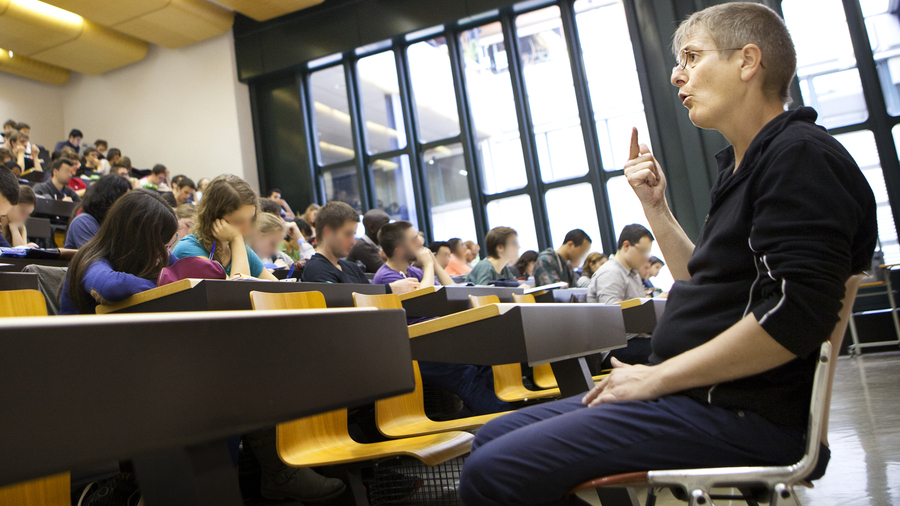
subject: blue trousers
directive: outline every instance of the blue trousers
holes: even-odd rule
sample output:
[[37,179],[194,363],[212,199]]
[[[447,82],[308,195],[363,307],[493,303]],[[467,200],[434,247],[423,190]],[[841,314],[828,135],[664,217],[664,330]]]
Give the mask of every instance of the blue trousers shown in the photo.
[[493,376],[491,367],[431,362],[419,362],[420,372],[424,382],[449,391],[460,397],[466,407],[477,415],[488,414],[511,410],[512,406],[496,397],[493,386]]
[[582,405],[580,396],[522,409],[489,422],[477,433],[470,456],[463,466],[459,492],[466,506],[511,505],[580,505],[586,503],[574,496],[565,499],[566,492],[578,484],[602,476],[639,471],[707,467],[784,465],[798,462],[804,453],[804,430],[780,427],[751,412],[737,412],[699,403],[686,396],[666,396],[654,401],[610,403],[591,408]]

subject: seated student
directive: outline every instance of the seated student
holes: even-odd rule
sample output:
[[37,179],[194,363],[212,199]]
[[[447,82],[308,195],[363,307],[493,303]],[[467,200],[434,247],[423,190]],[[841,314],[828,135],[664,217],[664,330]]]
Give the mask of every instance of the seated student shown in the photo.
[[92,239],[97,233],[108,212],[115,202],[131,190],[130,184],[122,178],[114,175],[102,176],[97,182],[92,184],[86,192],[83,200],[80,213],[71,220],[68,226],[64,248],[79,249]]
[[168,170],[163,164],[156,164],[151,170],[150,174],[140,179],[140,184],[142,188],[164,191],[169,189],[166,181]]
[[466,256],[466,262],[468,266],[473,268],[481,259],[479,255],[480,249],[480,245],[473,241],[465,241],[464,243],[467,249]]
[[249,234],[256,219],[259,207],[258,198],[248,183],[234,175],[220,175],[211,182],[204,199],[198,204],[193,233],[179,240],[172,252],[177,258],[194,257],[212,258],[223,266],[227,275],[231,277],[238,275],[276,281],[277,279],[264,267],[263,263],[253,250],[245,244],[244,237]]
[[172,187],[172,195],[174,196],[177,206],[193,202],[196,189],[195,183],[190,179],[186,177],[181,177],[177,182],[173,180]]
[[524,252],[514,264],[510,266],[510,271],[518,281],[527,281],[533,274],[536,261],[539,255],[535,250],[529,250]]
[[84,149],[83,160],[83,178],[90,179],[95,176],[99,177],[103,174],[99,156],[99,151],[93,147],[88,147]]
[[[4,167],[0,167],[0,216],[8,215],[13,208],[18,204],[20,191],[18,181],[16,177],[11,171]],[[4,236],[0,233],[0,247],[12,247]]]
[[288,256],[282,252],[278,251],[278,247],[285,237],[285,227],[282,221],[277,217],[271,213],[263,212],[258,217],[256,221],[255,226],[248,238],[248,243],[250,247],[259,257],[268,268],[277,268],[286,267],[292,264],[293,260]]
[[50,180],[42,183],[36,184],[33,188],[37,195],[52,199],[73,202],[80,202],[81,198],[68,184],[73,178],[75,170],[76,162],[67,158],[60,158],[51,163],[52,171],[52,176]]
[[598,269],[608,261],[608,257],[606,255],[594,252],[596,253],[590,253],[586,258],[582,268],[582,273],[577,282],[577,287],[581,288],[585,288],[589,287],[592,276]]
[[177,233],[178,239],[191,234],[193,229],[194,221],[196,214],[196,207],[192,204],[183,204],[175,209],[176,217],[178,220],[178,229]]
[[[677,29],[672,46],[677,62],[671,78],[695,126],[720,131],[732,144],[717,155],[719,170],[709,215],[698,244],[693,244],[670,212],[665,195],[667,180],[661,166],[633,131],[631,154],[624,168],[676,280],[654,335],[651,367],[620,364],[587,395],[524,409],[490,422],[478,432],[460,480],[460,494],[466,506],[584,504],[578,497],[564,498],[574,485],[597,477],[644,470],[787,465],[797,463],[805,451],[811,389],[819,348],[836,327],[848,277],[870,267],[877,234],[875,197],[847,149],[815,123],[816,111],[806,107],[785,111],[797,58],[787,27],[774,11],[758,3],[719,3],[692,15]],[[817,468],[807,480],[823,475],[830,453],[823,445]]]
[[278,203],[270,199],[266,198],[259,199],[260,203],[260,211],[264,213],[269,213],[274,215],[278,217],[283,220],[283,210]]
[[[372,282],[376,284],[386,284],[406,278],[413,278],[420,282],[420,288],[434,286],[436,277],[440,285],[448,285],[453,284],[453,280],[436,261],[434,253],[430,249],[420,246],[418,234],[410,222],[406,221],[385,224],[378,233],[378,241],[388,259],[376,273]],[[421,269],[412,265],[417,260],[423,265]]]
[[534,267],[535,286],[540,286],[560,282],[567,282],[573,288],[577,282],[572,265],[576,265],[580,263],[583,256],[590,250],[592,242],[589,236],[581,229],[573,229],[566,234],[563,245],[558,249],[549,248],[540,253]]
[[29,243],[27,239],[27,230],[25,224],[28,218],[34,210],[36,197],[34,192],[30,186],[26,185],[20,185],[18,203],[4,216],[0,217],[0,229],[2,229],[2,235],[7,242],[13,247],[25,247],[36,248],[38,244]]
[[460,276],[468,274],[473,269],[467,265],[467,260],[466,253],[468,249],[463,241],[459,238],[453,238],[447,241],[451,249],[451,257],[446,270],[447,273],[452,276]]
[[313,236],[313,231],[309,224],[301,218],[297,217],[293,221],[289,222],[285,239],[279,246],[279,250],[285,253],[294,262],[305,261],[312,257],[315,253],[315,248],[309,243]]
[[117,200],[110,209],[108,218],[104,220],[96,236],[78,251],[70,263],[62,291],[59,314],[94,314],[98,305],[117,302],[137,293],[155,288],[160,271],[175,260],[170,255],[166,245],[173,240],[177,227],[177,222],[173,210],[165,204],[159,196],[150,192],[137,191],[129,193]]
[[[356,264],[342,259],[348,255],[356,241],[355,234],[359,218],[357,211],[347,204],[339,201],[331,201],[318,210],[316,221],[316,234],[318,241],[316,252],[305,265],[301,279],[305,282],[350,283],[369,284],[369,281],[361,268]],[[406,278],[388,284],[392,293],[400,295],[414,290],[420,286],[416,279]]]
[[488,256],[485,260],[478,263],[466,276],[465,281],[477,285],[486,285],[491,281],[502,280],[513,281],[517,279],[510,269],[509,264],[517,260],[519,248],[517,233],[514,229],[507,227],[496,227],[488,232],[485,240]]
[[79,153],[81,141],[83,137],[83,133],[79,129],[74,129],[70,131],[69,136],[67,140],[58,142],[55,147],[53,151],[61,151],[67,147],[73,150],[77,154]]
[[364,235],[357,241],[346,258],[348,262],[361,262],[365,267],[365,271],[369,273],[376,273],[383,266],[382,249],[378,241],[378,235],[379,231],[382,227],[390,222],[390,216],[384,211],[380,209],[373,209],[366,212],[363,218],[363,223],[365,231]]
[[282,197],[281,190],[276,187],[269,192],[268,198],[274,201],[279,204],[281,208],[284,212],[283,216],[285,220],[289,221],[293,221],[296,217],[289,205]]
[[[132,163],[129,157],[120,157],[119,159],[112,163],[112,168],[113,172],[123,177],[127,178],[131,178],[132,170]],[[139,183],[136,187],[140,187]]]
[[445,270],[449,263],[451,254],[449,243],[441,241],[431,242],[429,246],[435,257],[436,264]]
[[197,184],[197,190],[195,194],[195,202],[199,202],[202,197],[203,193],[206,189],[210,182],[210,178],[201,178]]
[[171,207],[174,209],[178,206],[177,202],[174,196],[171,192],[165,192],[160,194],[161,198]]
[[29,136],[25,133],[21,132],[17,130],[13,130],[8,136],[7,148],[11,150],[16,158],[16,162],[21,167],[23,174],[33,170],[38,171],[42,171],[41,162],[40,158],[36,156],[31,156],[28,152]]
[[632,224],[624,227],[619,236],[617,244],[618,251],[592,275],[587,296],[587,303],[614,304],[630,299],[644,297],[643,285],[639,271],[647,262],[654,238],[650,231],[640,224]]
[[648,262],[646,275],[642,274],[642,281],[647,293],[652,293],[657,290],[656,288],[650,280],[650,278],[657,276],[662,268],[666,265],[661,259],[655,256],[651,256]]

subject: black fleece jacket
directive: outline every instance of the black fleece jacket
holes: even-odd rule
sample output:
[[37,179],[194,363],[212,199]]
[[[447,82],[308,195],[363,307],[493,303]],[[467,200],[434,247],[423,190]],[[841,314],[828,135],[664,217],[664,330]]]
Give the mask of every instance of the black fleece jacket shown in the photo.
[[717,154],[719,175],[712,191],[710,211],[688,264],[691,280],[676,282],[669,294],[666,310],[653,335],[651,363],[658,363],[708,342],[752,312],[766,332],[798,358],[775,369],[751,377],[683,392],[699,401],[731,409],[753,411],[781,426],[804,427],[807,421],[813,375],[819,346],[828,339],[836,324],[847,278],[870,267],[877,235],[875,199],[867,181],[845,147],[814,123],[817,113],[806,107],[781,114],[764,127],[751,143],[737,172],[732,146]]

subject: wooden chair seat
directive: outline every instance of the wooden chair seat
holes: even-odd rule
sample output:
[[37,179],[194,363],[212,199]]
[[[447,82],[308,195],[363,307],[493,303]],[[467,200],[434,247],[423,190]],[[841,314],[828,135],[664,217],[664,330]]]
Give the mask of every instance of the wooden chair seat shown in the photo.
[[[515,402],[556,397],[561,395],[557,386],[541,390],[530,390],[523,385],[521,364],[506,364],[502,365],[492,366],[495,392],[498,398],[506,402]],[[480,296],[468,295],[473,308],[481,307],[487,305],[500,303],[499,297],[495,295]],[[532,303],[535,298],[529,294]]]
[[[0,506],[71,506],[70,473],[62,473],[57,475],[37,479],[0,488]],[[38,290],[12,290],[8,291],[0,291],[0,317],[24,317],[47,316],[47,308],[44,296]]]
[[308,467],[351,463],[396,456],[408,456],[418,459],[427,465],[432,466],[463,455],[469,452],[474,437],[471,433],[455,431],[365,444],[357,442],[350,437],[347,427],[347,411],[342,409],[328,413],[279,424],[276,430],[277,449],[280,457],[286,464],[296,467]]
[[[488,422],[508,412],[504,412],[443,421],[436,421],[429,419],[424,410],[424,389],[418,362],[413,361],[415,384],[415,390],[411,393],[377,401],[375,405],[376,421],[378,429],[384,436],[393,438],[423,435],[458,430],[470,430],[479,428]],[[353,293],[354,300],[356,307],[374,307],[380,309],[402,309],[402,298],[392,294],[380,295],[370,295]]]

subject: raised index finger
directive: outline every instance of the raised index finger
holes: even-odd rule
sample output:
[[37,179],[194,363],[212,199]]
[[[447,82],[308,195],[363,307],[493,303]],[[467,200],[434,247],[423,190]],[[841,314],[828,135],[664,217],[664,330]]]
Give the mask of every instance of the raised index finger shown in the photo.
[[632,131],[630,149],[629,160],[637,158],[640,154],[640,149],[638,139],[638,132],[636,127],[633,127]]

